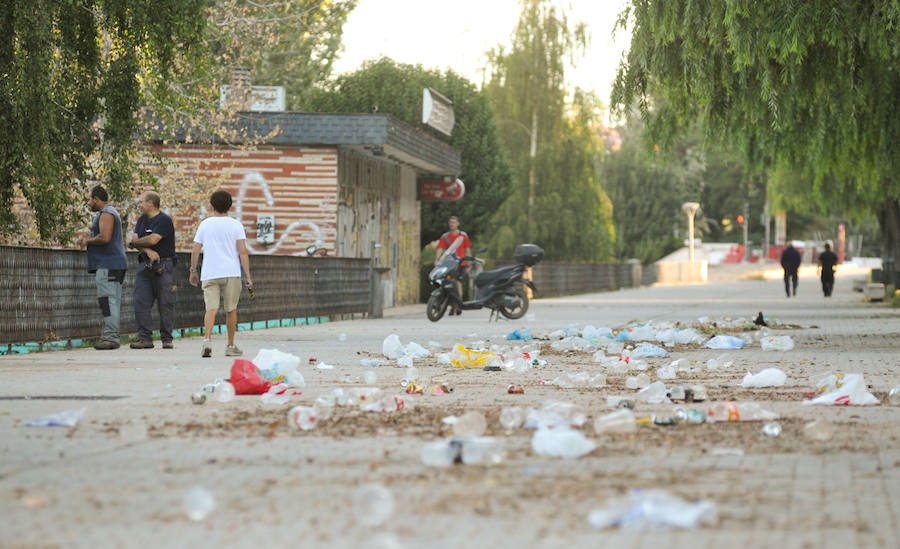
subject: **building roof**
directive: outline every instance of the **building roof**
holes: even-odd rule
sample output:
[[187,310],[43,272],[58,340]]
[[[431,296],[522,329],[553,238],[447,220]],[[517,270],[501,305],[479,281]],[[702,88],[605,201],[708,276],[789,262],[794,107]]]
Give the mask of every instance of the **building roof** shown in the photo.
[[[244,140],[251,141],[266,137],[260,144],[275,145],[329,145],[346,146],[363,152],[409,165],[420,171],[438,175],[458,175],[461,165],[461,155],[457,149],[429,134],[386,114],[311,113],[293,112],[240,112],[228,126],[229,133],[244,136]],[[202,135],[191,132],[189,140],[187,130],[181,130],[177,136],[177,141],[210,142],[225,142],[207,131]]]

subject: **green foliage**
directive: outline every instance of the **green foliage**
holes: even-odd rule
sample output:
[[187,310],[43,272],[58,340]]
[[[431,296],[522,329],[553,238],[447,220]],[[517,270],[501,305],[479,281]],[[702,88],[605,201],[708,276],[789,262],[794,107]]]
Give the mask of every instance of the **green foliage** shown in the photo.
[[425,87],[431,87],[452,100],[456,121],[449,144],[461,151],[461,170],[459,177],[466,183],[466,195],[458,202],[422,202],[421,239],[422,246],[439,238],[447,229],[447,220],[450,215],[459,216],[462,227],[474,242],[483,242],[488,233],[488,225],[499,203],[508,195],[511,173],[506,154],[501,145],[493,114],[484,95],[475,89],[472,83],[452,71],[443,73],[382,58],[364,63],[363,67],[354,73],[340,76],[314,96],[310,105],[312,109],[321,112],[370,112],[373,106],[381,113],[388,113],[443,140],[447,138],[421,125],[422,92]]
[[896,250],[900,251],[897,217],[900,182],[896,176],[900,163],[900,116],[900,5],[897,1],[839,2],[832,0],[809,0],[786,2],[749,2],[742,0],[714,2],[633,0],[622,18],[623,25],[633,16],[632,43],[613,88],[612,103],[621,112],[637,101],[654,141],[667,148],[682,131],[700,119],[708,142],[721,144],[743,153],[754,171],[770,174],[769,187],[775,203],[809,210],[844,211],[860,219],[870,212],[881,212],[887,237],[893,234]]
[[570,26],[565,13],[558,11],[548,0],[526,0],[508,52],[499,48],[490,53],[490,76],[485,88],[503,131],[503,140],[509,150],[515,175],[514,190],[497,212],[492,253],[495,257],[509,256],[517,243],[532,241],[544,247],[548,259],[602,261],[612,258],[615,235],[612,219],[612,206],[597,178],[595,159],[600,152],[598,138],[592,129],[599,120],[600,102],[590,93],[576,91],[570,102],[566,100],[565,67],[587,43],[583,24]]
[[115,200],[130,195],[129,186],[134,173],[133,154],[138,110],[142,104],[140,73],[151,68],[163,76],[174,74],[176,55],[185,56],[194,50],[203,35],[206,0],[158,0],[151,2],[94,1],[4,0],[0,25],[0,233],[9,234],[20,229],[11,207],[18,188],[34,212],[40,238],[44,241],[65,242],[84,214],[83,197],[90,180],[96,180],[108,186]]

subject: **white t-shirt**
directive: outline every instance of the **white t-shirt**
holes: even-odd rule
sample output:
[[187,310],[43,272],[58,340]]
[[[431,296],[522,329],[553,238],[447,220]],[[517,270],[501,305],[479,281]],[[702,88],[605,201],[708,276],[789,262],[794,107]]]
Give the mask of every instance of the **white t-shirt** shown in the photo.
[[193,241],[202,244],[203,260],[201,270],[201,281],[219,278],[241,277],[241,267],[236,245],[237,241],[246,239],[246,235],[243,225],[235,219],[227,216],[216,216],[207,218],[200,223]]

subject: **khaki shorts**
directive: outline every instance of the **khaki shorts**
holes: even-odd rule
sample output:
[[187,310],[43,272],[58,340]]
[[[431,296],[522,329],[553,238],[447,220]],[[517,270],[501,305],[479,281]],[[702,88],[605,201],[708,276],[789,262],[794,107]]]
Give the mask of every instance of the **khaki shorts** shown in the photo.
[[238,303],[241,291],[241,277],[229,277],[204,280],[201,285],[204,293],[204,299],[207,311],[211,310],[218,309],[220,304],[219,295],[221,290],[224,296],[224,308],[225,312],[231,312],[237,308]]

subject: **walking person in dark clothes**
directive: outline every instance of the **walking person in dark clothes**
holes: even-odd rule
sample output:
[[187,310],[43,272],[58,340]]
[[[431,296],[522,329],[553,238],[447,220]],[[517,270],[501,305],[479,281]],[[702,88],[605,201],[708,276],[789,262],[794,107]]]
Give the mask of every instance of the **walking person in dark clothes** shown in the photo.
[[818,260],[818,268],[822,285],[823,293],[825,297],[831,297],[834,284],[834,273],[838,258],[836,254],[832,252],[830,244],[826,243],[824,252],[819,255]]
[[160,197],[156,192],[148,191],[141,195],[139,206],[143,215],[139,217],[135,225],[135,232],[128,247],[140,249],[139,259],[140,265],[135,278],[134,308],[139,340],[129,345],[133,349],[145,349],[154,348],[152,336],[152,308],[155,300],[158,307],[160,322],[160,334],[163,349],[173,349],[173,340],[174,312],[177,288],[175,276],[176,255],[175,248],[175,231],[173,222],[170,216],[160,210]]
[[801,261],[800,253],[794,248],[792,243],[789,242],[782,253],[780,261],[784,271],[784,278],[785,290],[787,297],[791,297],[792,293],[795,297],[798,284],[798,271]]
[[119,330],[119,323],[122,285],[127,267],[121,219],[116,209],[108,204],[109,199],[107,191],[98,184],[91,190],[88,202],[91,211],[98,212],[91,228],[90,237],[81,237],[78,242],[80,247],[87,250],[88,272],[95,273],[98,301],[103,317],[102,338],[93,345],[96,350],[112,350],[120,347]]

